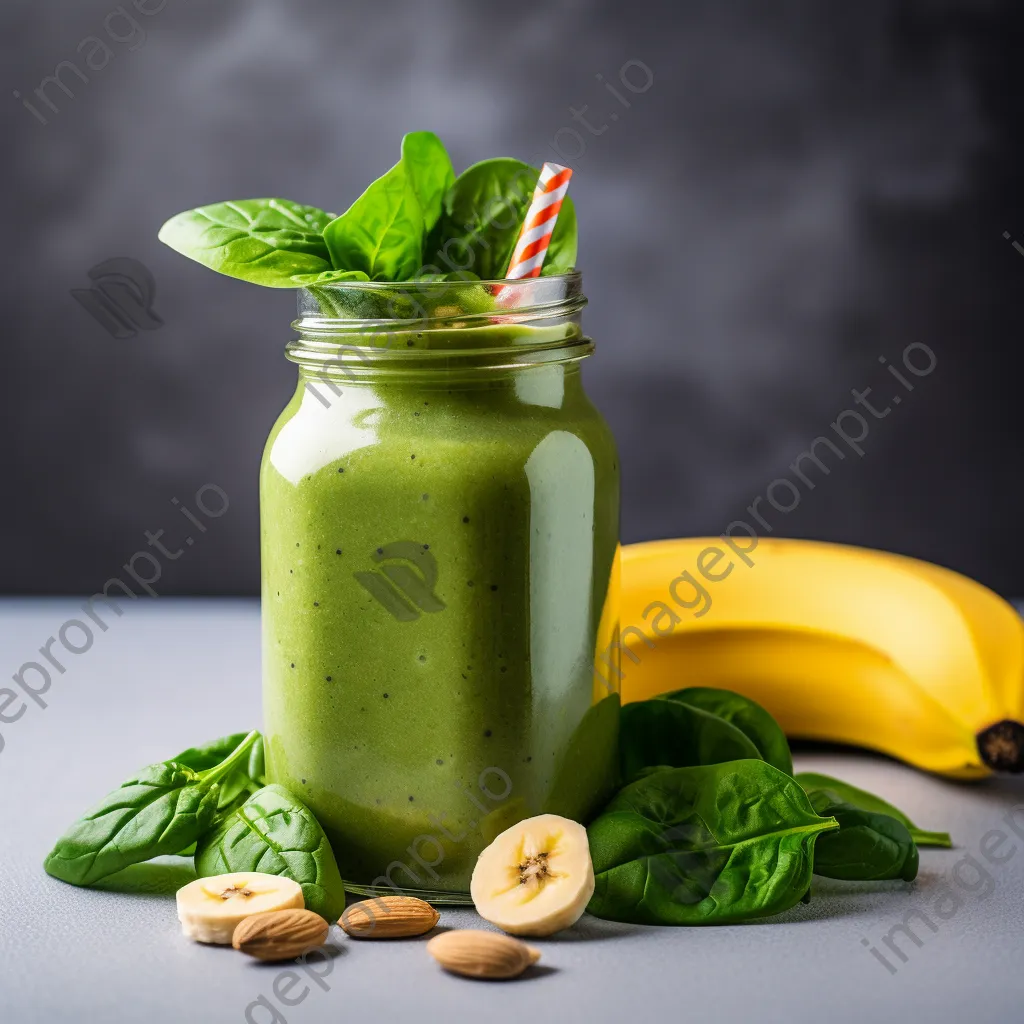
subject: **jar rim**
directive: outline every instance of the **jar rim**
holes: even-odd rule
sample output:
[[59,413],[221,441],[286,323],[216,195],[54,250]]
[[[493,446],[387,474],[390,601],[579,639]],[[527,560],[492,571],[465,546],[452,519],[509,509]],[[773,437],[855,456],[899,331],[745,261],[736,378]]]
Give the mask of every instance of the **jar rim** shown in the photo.
[[360,364],[366,368],[422,370],[432,367],[506,368],[526,362],[575,361],[589,354],[594,345],[583,335],[580,314],[587,301],[582,291],[582,276],[576,273],[509,281],[341,282],[304,288],[299,297],[299,317],[291,324],[299,336],[286,347],[289,358],[308,366]]
[[[533,278],[469,278],[457,280],[434,281],[427,279],[419,281],[334,281],[319,285],[312,283],[306,285],[298,291],[307,292],[311,289],[352,290],[360,291],[365,290],[373,291],[380,290],[392,291],[405,289],[410,290],[425,288],[468,287],[475,285],[484,285],[502,287],[513,285],[524,287],[540,287],[547,283],[560,282],[583,283],[583,271],[573,269],[565,273],[543,273]],[[453,275],[464,271],[452,270]]]
[[[466,279],[391,281],[381,281],[377,280],[361,281],[354,280],[327,282],[320,284],[312,282],[299,289],[300,293],[312,290],[393,291],[428,289],[437,289],[479,286],[502,287],[515,286],[526,289],[540,289],[546,284],[561,282],[582,285],[582,272],[574,269],[566,274],[555,274],[515,279],[482,279],[471,277]],[[454,270],[453,275],[464,271]]]
[[553,275],[513,280],[462,280],[390,282],[378,281],[346,281],[306,285],[297,294],[298,318],[293,325],[300,333],[305,329],[322,330],[334,327],[340,330],[395,329],[407,330],[418,324],[424,329],[451,328],[469,319],[479,322],[530,322],[577,314],[586,303],[579,271],[563,275]]

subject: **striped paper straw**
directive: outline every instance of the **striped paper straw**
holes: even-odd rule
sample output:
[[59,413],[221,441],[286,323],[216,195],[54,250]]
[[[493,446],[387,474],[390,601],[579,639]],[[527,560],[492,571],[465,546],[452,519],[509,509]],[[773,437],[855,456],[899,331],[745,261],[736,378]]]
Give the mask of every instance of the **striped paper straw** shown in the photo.
[[544,163],[517,242],[511,257],[506,279],[519,279],[539,276],[562,203],[573,171],[569,168],[552,163]]

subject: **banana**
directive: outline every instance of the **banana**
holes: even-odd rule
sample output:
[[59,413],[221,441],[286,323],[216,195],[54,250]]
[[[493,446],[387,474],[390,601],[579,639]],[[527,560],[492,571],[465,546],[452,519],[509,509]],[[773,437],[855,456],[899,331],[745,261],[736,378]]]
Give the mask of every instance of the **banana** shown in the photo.
[[[715,686],[743,693],[769,709],[789,736],[838,742],[875,749],[919,768],[954,778],[981,778],[995,770],[1024,771],[1024,623],[1009,604],[980,584],[939,566],[894,554],[820,542],[742,537],[742,546],[713,537],[628,545],[622,551],[621,664],[617,671],[624,701],[639,700],[688,685]],[[604,674],[616,671],[611,658],[605,658]]]
[[304,898],[300,885],[289,878],[256,872],[237,872],[196,879],[177,891],[176,898],[178,915],[184,935],[199,942],[230,945],[235,928],[244,919],[259,913],[304,907]]
[[594,892],[595,880],[586,830],[577,822],[552,814],[544,814],[519,822],[503,832],[480,854],[471,879],[471,896],[480,915],[506,932],[516,935],[545,936],[571,926],[579,919]]

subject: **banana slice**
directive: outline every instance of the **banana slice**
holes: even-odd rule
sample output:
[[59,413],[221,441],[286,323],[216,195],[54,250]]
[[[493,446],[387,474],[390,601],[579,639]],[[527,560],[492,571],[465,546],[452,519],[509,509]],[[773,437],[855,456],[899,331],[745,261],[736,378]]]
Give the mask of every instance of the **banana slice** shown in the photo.
[[256,872],[237,872],[195,879],[176,893],[177,911],[184,935],[198,942],[230,945],[235,928],[244,919],[258,913],[304,907],[303,893],[298,883],[286,877]]
[[552,814],[544,814],[520,822],[503,832],[480,854],[471,879],[471,896],[480,915],[506,932],[516,935],[545,936],[571,926],[583,913],[594,892],[595,880],[586,830],[577,822]]

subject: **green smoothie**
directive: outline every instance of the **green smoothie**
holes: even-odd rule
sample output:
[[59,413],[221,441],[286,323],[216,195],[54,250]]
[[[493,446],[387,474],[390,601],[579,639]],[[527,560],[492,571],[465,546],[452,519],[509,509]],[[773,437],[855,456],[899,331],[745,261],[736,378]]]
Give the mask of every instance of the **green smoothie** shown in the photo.
[[161,241],[217,272],[270,288],[297,289],[300,315],[288,354],[299,366],[299,387],[270,434],[261,472],[264,709],[268,774],[311,808],[331,839],[342,874],[356,891],[405,889],[456,899],[465,894],[478,853],[499,833],[520,819],[550,811],[585,823],[616,782],[618,719],[618,464],[611,433],[582,390],[580,362],[594,347],[582,332],[576,211],[567,190],[572,169],[549,163],[538,169],[509,156],[480,160],[456,174],[442,140],[429,131],[405,134],[399,160],[337,214],[283,197],[242,199],[185,210],[162,225]]
[[[617,634],[618,465],[611,433],[582,390],[578,358],[585,339],[570,328],[558,350],[545,332],[512,325],[431,332],[429,323],[409,339],[409,348],[450,351],[444,365],[366,374],[327,390],[299,344],[300,386],[270,434],[261,475],[265,719],[269,775],[307,803],[329,834],[344,878],[355,885],[464,894],[477,855],[499,832],[521,818],[548,811],[586,821],[614,782],[618,699],[594,668],[595,653]],[[503,347],[520,353],[517,360],[482,358],[477,353]]]

